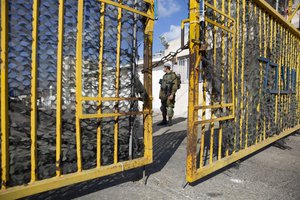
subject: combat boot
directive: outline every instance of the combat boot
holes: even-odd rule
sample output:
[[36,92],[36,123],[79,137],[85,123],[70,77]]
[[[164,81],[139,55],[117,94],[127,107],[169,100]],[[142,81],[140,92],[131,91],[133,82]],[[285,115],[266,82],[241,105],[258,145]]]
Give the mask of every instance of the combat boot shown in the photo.
[[172,117],[169,117],[168,122],[168,126],[172,126]]
[[162,120],[161,122],[156,125],[159,126],[163,126],[168,125],[168,122],[166,120]]
[[160,126],[164,126],[169,124],[168,123],[165,116],[163,116],[163,120],[159,123],[156,125]]

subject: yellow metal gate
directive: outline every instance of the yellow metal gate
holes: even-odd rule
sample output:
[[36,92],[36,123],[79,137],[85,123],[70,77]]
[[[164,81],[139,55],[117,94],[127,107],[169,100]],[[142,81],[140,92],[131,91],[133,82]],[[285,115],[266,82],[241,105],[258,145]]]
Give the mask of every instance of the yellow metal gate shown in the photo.
[[190,0],[190,71],[188,121],[187,168],[187,174],[186,178],[188,182],[193,182],[246,156],[300,129],[300,92],[299,87],[300,81],[299,77],[300,67],[300,33],[267,3],[262,0],[253,0],[249,1],[243,0],[208,0],[202,1]]
[[[154,19],[154,0],[113,1],[109,0],[86,0],[72,1],[68,0],[46,1],[33,0],[29,1],[20,1],[1,0],[1,156],[2,166],[0,199],[15,199],[103,176],[146,165],[152,163],[152,74],[151,70],[152,56],[152,43]],[[131,130],[135,130],[136,126],[131,123],[133,119],[142,124],[143,129],[137,139],[136,146],[140,145],[139,153],[135,155],[123,155],[122,151],[128,154],[130,150],[127,144],[132,136]],[[138,49],[144,54],[144,80],[140,81],[136,76],[136,69],[131,65],[136,64]],[[13,152],[20,149],[25,144],[23,151],[29,151],[21,162],[19,157]],[[85,165],[90,159],[84,158],[86,154],[94,158],[95,162]],[[16,172],[24,176],[24,180],[17,180]],[[20,163],[28,161],[31,165],[23,167]],[[21,141],[16,141],[17,134],[22,134]],[[45,164],[47,159],[54,162]],[[54,146],[47,146],[52,141]],[[133,126],[129,131],[128,126]],[[108,94],[104,91],[113,92]],[[44,173],[49,170],[49,174]]]

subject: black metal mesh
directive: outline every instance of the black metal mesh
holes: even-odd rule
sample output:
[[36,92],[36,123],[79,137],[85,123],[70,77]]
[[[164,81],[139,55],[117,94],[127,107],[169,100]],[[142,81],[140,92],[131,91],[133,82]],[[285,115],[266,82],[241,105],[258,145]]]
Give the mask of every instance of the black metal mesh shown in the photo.
[[[243,13],[243,5],[241,0],[239,6],[236,1],[231,1],[231,5],[225,2],[225,13],[229,13],[229,7],[231,11],[230,14],[237,22],[237,16],[239,19],[238,30],[236,30],[238,46],[236,50],[235,60],[230,59],[233,42],[233,38],[231,34],[209,23],[206,23],[206,37],[207,49],[203,55],[203,70],[202,75],[207,83],[207,87],[202,90],[208,93],[209,98],[205,101],[210,101],[210,105],[221,103],[221,85],[224,84],[224,90],[223,103],[229,103],[233,102],[231,95],[232,91],[230,73],[232,61],[235,65],[234,86],[235,93],[237,100],[235,111],[235,120],[229,120],[206,124],[205,134],[210,134],[209,128],[214,126],[214,152],[213,159],[217,160],[218,150],[219,128],[222,127],[222,157],[225,156],[226,150],[230,155],[234,150],[238,151],[245,148],[246,144],[249,146],[253,145],[263,137],[262,132],[266,130],[266,138],[281,133],[284,129],[294,127],[300,119],[297,115],[298,106],[296,94],[291,93],[278,95],[278,109],[277,114],[275,109],[276,103],[276,95],[271,93],[275,85],[275,67],[270,66],[267,74],[265,63],[259,61],[260,57],[268,58],[273,63],[280,64],[280,57],[283,57],[282,64],[289,67],[300,67],[298,66],[290,66],[288,55],[295,60],[295,49],[299,49],[299,43],[291,45],[293,41],[289,39],[288,43],[285,42],[286,34],[281,35],[279,29],[275,31],[275,19],[272,25],[268,14],[266,14],[266,21],[262,16],[262,24],[258,24],[260,12],[259,7],[257,7],[257,14],[254,13],[254,5],[253,1],[246,1],[245,14],[245,24],[242,19]],[[209,8],[206,9],[206,17],[224,26],[234,30],[235,27],[229,27],[229,20],[225,16],[223,20],[221,15]],[[207,109],[206,112],[211,110],[212,118],[227,116],[233,111],[227,108],[225,109]],[[216,6],[217,9],[222,10],[222,1],[218,0]],[[204,155],[209,155],[209,146],[204,147]],[[244,55],[242,55],[242,39],[244,36]],[[204,144],[213,142],[206,136]],[[265,88],[263,85],[266,77],[268,78],[268,82]],[[260,25],[263,37],[260,42]],[[208,156],[204,156],[203,161],[207,163]],[[276,113],[278,116],[278,122],[274,120]],[[222,42],[224,44],[223,57],[222,54]],[[244,58],[244,69],[242,69],[242,61]],[[213,5],[214,1],[211,0],[207,2]],[[244,88],[242,88],[242,80],[244,84]],[[266,35],[264,38],[264,31]],[[242,89],[244,92],[242,96]],[[201,109],[199,113],[201,116]]]
[[[9,139],[10,167],[9,186],[18,185],[30,182],[30,115],[32,32],[32,1],[18,0],[9,0],[9,48],[8,56],[9,64],[8,68],[9,96],[9,125],[10,135]],[[37,62],[38,69],[37,90],[38,97],[37,104],[38,108],[37,127],[37,171],[39,180],[55,176],[56,128],[57,59],[58,27],[58,0],[43,0],[39,6]],[[77,170],[76,144],[75,136],[76,84],[76,49],[77,17],[78,1],[65,0],[64,19],[63,59],[62,80],[62,152],[60,161],[63,175]],[[137,61],[143,49],[138,50],[143,41],[144,35],[144,17],[122,10],[122,18],[120,68],[120,80],[119,97],[143,97],[142,93],[136,91],[144,91],[138,87],[144,87],[139,80],[136,69]],[[100,39],[100,17],[101,3],[96,0],[84,0],[84,7],[82,69],[82,92],[83,97],[98,97],[99,89],[99,61]],[[101,126],[101,165],[113,164],[115,118],[104,118],[102,119],[86,119],[80,121],[81,131],[83,169],[89,169],[96,166],[97,128]],[[116,97],[116,71],[118,11],[117,7],[106,4],[105,10],[103,62],[102,97]],[[140,128],[141,118],[137,116],[119,117],[118,144],[118,161],[125,161],[131,157],[136,158],[143,155],[143,134]],[[83,108],[83,114],[97,114],[100,108],[102,113],[115,113],[117,104],[120,112],[132,112],[140,110],[137,100],[131,101],[104,101],[99,108],[99,101],[82,102]],[[129,0],[124,4],[141,11],[145,11],[148,7],[142,0]],[[131,137],[132,141],[133,155],[130,156],[129,147]]]

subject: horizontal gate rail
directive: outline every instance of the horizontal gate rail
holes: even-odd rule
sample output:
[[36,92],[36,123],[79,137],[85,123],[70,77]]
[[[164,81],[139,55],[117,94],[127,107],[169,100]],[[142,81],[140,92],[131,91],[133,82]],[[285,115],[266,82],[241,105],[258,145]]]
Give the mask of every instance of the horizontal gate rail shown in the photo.
[[[154,19],[154,0],[113,1],[109,0],[81,0],[75,1],[59,0],[58,2],[34,0],[21,3],[7,0],[2,0],[1,5],[1,102],[1,182],[0,199],[16,199],[116,173],[150,164],[153,160],[152,137],[152,51]],[[24,115],[29,111],[28,127],[22,130],[29,130],[22,139],[27,141],[26,134],[30,136],[29,142],[30,149],[28,153],[30,162],[28,179],[24,178],[20,183],[10,182],[15,172],[10,172],[13,159],[10,155],[10,136],[13,122],[9,101],[23,98],[22,105],[26,112],[18,111],[18,116]],[[38,155],[41,147],[40,138],[46,136],[52,136],[47,130],[54,131],[54,149],[43,149],[51,152],[51,158],[46,157],[54,168],[52,175],[40,176],[39,171],[41,161]],[[95,132],[95,146],[92,150],[95,156],[95,166],[84,167],[84,143],[83,136],[92,128]],[[137,64],[138,48],[138,42],[144,42],[144,80],[136,87],[136,71],[133,66]],[[140,145],[138,155],[133,157],[130,144],[122,144],[122,137],[133,137],[137,121],[143,125],[143,132],[137,136],[138,142],[136,146]],[[15,61],[20,69],[17,76],[26,74],[30,80],[27,89],[17,88],[18,95],[11,94],[10,87],[17,87],[25,84],[25,79],[19,80],[18,77],[11,82],[16,74],[12,74]],[[22,40],[26,47],[24,51],[14,47],[13,42],[18,41],[18,35],[12,31],[14,26],[18,26]],[[123,46],[124,29],[126,22],[132,33],[127,43],[137,43],[132,46]],[[54,105],[46,106],[46,99],[43,86],[43,81],[53,83],[46,86]],[[44,78],[44,65],[47,69],[54,65],[55,72],[51,71],[53,77]],[[124,48],[132,50],[130,59],[129,68],[124,58]],[[112,151],[104,152],[103,143],[112,138],[111,147]],[[25,56],[28,49],[32,54],[27,56],[30,64],[19,62],[21,55]],[[75,171],[64,170],[63,162],[71,165],[75,164]],[[75,151],[73,160],[62,160],[71,151]],[[131,86],[125,86],[125,77],[131,76]],[[65,139],[65,126],[69,126],[67,131],[72,130],[72,134]],[[113,87],[107,89],[104,81],[107,85],[113,76]],[[95,29],[98,38],[87,38]],[[92,16],[92,9],[99,11],[99,17]],[[51,127],[44,122],[54,118],[54,122]],[[114,95],[104,95],[107,90],[113,90]],[[112,157],[112,162],[104,160],[103,156]],[[92,23],[86,21],[93,17],[97,20]],[[53,84],[58,93],[52,95]],[[15,5],[20,6],[23,10],[17,12]],[[115,32],[111,27],[114,22],[117,27]],[[139,87],[143,87],[140,93],[134,90]],[[137,107],[139,102],[144,103],[142,108]],[[115,38],[114,44],[105,45]],[[131,74],[124,77],[123,70]],[[92,57],[85,56],[93,50]],[[123,92],[129,87],[131,93]],[[74,150],[71,141],[74,135]],[[122,103],[126,104],[126,109],[122,109]],[[125,127],[128,132],[124,133],[124,125],[132,128]],[[22,16],[27,21],[23,25]],[[46,119],[41,120],[41,112]],[[115,50],[109,50],[116,44]],[[86,92],[86,87],[93,92]],[[122,150],[126,156],[121,157]],[[30,72],[22,73],[29,68]],[[67,145],[69,149],[62,151]],[[52,12],[45,15],[45,11]],[[91,124],[85,126],[83,122]],[[107,71],[114,74],[110,76]],[[15,144],[22,145],[20,141]],[[76,12],[78,17],[73,17]],[[110,134],[110,138],[104,134]],[[113,10],[117,11],[115,16]],[[107,23],[111,19],[111,24]]]

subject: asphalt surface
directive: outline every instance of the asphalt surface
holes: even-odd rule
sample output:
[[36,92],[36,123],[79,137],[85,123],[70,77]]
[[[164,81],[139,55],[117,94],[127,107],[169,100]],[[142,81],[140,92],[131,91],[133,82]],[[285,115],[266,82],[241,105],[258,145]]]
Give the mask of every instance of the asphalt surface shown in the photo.
[[203,179],[192,185],[187,185],[183,188],[185,177],[186,143],[186,121],[183,117],[175,119],[175,126],[159,128],[156,125],[160,117],[154,117],[154,163],[146,168],[146,176],[143,177],[142,169],[137,169],[111,176],[93,180],[72,186],[33,196],[32,199],[76,199],[83,200],[112,199],[116,200],[120,199],[124,200],[147,199],[224,199],[249,199],[262,200],[266,199],[279,200],[300,200],[300,134],[294,134],[242,160],[237,164],[233,164]]

